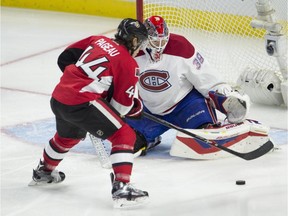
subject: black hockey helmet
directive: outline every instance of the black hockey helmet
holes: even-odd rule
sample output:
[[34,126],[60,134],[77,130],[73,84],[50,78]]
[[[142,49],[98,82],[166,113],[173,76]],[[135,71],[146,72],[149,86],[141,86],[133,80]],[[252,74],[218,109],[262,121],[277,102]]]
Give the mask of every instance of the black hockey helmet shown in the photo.
[[[143,23],[135,19],[129,18],[127,18],[122,20],[117,29],[117,33],[115,35],[115,39],[122,44],[125,45],[128,50],[131,51],[132,56],[133,52],[141,46],[143,42],[146,42],[148,38],[148,33],[146,28]],[[136,47],[133,47],[133,42],[132,42],[135,37],[137,38],[138,44]]]

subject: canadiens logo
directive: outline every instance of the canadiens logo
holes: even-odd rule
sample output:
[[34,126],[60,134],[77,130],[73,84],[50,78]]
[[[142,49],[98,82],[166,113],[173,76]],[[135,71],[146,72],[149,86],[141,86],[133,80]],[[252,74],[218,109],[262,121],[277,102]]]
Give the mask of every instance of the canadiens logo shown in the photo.
[[154,92],[160,92],[165,90],[171,87],[171,85],[168,81],[169,77],[170,77],[168,72],[166,71],[148,70],[140,74],[139,81],[140,84],[143,89]]

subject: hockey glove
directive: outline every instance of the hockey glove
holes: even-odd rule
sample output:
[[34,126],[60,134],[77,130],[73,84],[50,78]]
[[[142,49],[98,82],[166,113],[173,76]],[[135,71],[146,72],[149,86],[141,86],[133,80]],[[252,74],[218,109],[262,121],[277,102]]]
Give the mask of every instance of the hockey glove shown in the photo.
[[227,95],[221,94],[214,91],[209,91],[209,96],[215,108],[227,116],[228,122],[232,123],[236,123],[243,122],[245,119],[249,110],[250,102],[248,95],[240,95],[238,92],[234,91],[227,93]]
[[143,109],[143,105],[140,99],[134,97],[134,104],[132,108],[126,115],[127,118],[141,118]]

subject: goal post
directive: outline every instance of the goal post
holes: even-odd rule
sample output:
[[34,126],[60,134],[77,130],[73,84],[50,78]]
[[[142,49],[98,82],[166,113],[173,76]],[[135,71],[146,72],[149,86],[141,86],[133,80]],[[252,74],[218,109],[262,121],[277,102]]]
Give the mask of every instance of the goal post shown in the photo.
[[[137,0],[137,19],[142,21],[153,15],[159,15],[164,18],[171,32],[183,35],[202,51],[204,55],[211,65],[221,72],[225,80],[233,85],[242,84],[242,88],[250,93],[249,95],[254,102],[262,102],[271,92],[274,94],[265,99],[268,105],[270,103],[269,97],[277,97],[272,104],[279,104],[283,103],[283,99],[280,85],[286,81],[287,83],[287,4],[286,0],[237,0],[233,1],[223,0],[210,0],[206,1],[192,0]],[[258,86],[259,94],[255,95],[253,88],[258,84],[251,80],[251,76],[259,76],[269,73],[264,80],[256,80],[261,82],[263,86]],[[273,46],[274,41],[280,53],[269,54],[269,45]],[[273,81],[278,83],[271,83],[274,88],[268,87],[269,83],[266,79],[270,78],[273,73]],[[269,91],[262,94],[263,98],[260,97],[261,91]]]
[[144,19],[145,18],[147,17],[143,17],[143,0],[136,0],[136,13],[137,19],[141,21],[142,23]]

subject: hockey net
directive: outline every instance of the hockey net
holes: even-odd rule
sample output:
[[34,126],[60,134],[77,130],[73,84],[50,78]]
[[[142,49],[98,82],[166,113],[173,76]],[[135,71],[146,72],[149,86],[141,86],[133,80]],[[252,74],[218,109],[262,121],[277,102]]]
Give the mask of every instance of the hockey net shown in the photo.
[[[250,22],[257,17],[257,12],[254,0],[236,0],[232,1],[224,0],[207,0],[203,1],[195,0],[137,0],[137,19],[143,20],[152,15],[160,15],[165,19],[171,32],[186,36],[206,57],[212,66],[219,70],[223,75],[225,80],[230,83],[236,83],[239,76],[244,70],[260,70],[279,71],[279,66],[275,57],[267,55],[265,47],[265,41],[264,37],[266,33],[265,29],[251,28]],[[274,17],[283,27],[281,33],[287,37],[287,4],[286,0],[273,0],[278,3],[273,6],[275,10]],[[282,73],[279,73],[280,78]]]

